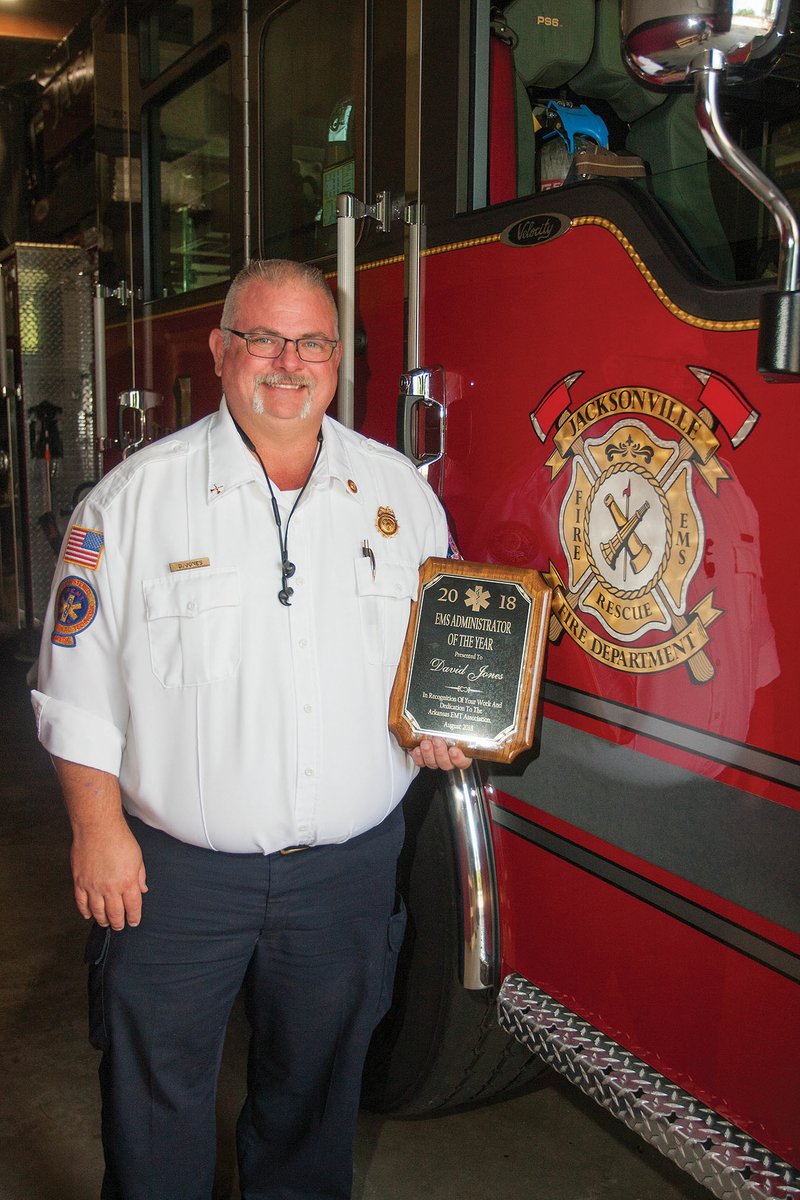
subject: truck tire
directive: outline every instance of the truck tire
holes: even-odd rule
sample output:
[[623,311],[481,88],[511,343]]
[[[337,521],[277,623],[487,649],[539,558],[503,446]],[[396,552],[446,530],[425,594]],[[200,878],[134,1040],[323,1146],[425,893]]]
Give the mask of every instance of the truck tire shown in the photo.
[[498,1027],[495,990],[467,991],[460,983],[461,920],[455,858],[445,802],[436,789],[437,773],[421,772],[405,799],[406,838],[399,865],[398,886],[408,909],[408,928],[399,959],[392,1006],[373,1037],[365,1069],[362,1105],[370,1111],[401,1117],[429,1115],[482,1104],[527,1090],[547,1066]]

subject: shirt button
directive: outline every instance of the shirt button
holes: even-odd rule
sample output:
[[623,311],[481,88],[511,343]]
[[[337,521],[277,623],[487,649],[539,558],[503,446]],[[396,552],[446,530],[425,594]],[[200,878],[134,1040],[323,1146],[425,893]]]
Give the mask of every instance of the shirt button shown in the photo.
[[307,777],[313,777],[315,773],[313,768],[307,767],[304,772]]
[[304,707],[304,712],[308,714],[312,713],[313,712],[313,708],[311,704],[305,704]]
[[300,648],[306,648],[308,644],[308,640],[304,638],[299,640],[298,644]]
[[196,610],[197,606],[196,602],[193,600],[189,600],[186,605],[187,611],[192,612]]

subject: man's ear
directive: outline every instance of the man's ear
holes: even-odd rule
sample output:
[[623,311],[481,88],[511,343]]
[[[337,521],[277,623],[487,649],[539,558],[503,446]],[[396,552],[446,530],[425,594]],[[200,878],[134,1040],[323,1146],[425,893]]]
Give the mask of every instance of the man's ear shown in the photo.
[[223,332],[218,328],[213,328],[209,335],[209,345],[214,361],[215,374],[220,378],[222,374],[222,365],[224,357],[225,349]]

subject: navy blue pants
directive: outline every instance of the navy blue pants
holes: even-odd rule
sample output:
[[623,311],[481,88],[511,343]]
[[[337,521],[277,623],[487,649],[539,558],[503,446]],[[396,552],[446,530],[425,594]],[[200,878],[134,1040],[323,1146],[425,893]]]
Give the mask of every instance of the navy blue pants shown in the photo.
[[103,1142],[106,1164],[101,1200],[210,1200],[214,1180],[216,1087],[229,1011],[242,985],[251,1032],[246,1099],[236,1128],[242,1200],[343,1200],[351,1195],[353,1139],[364,1059],[372,1032],[388,1006],[406,914],[395,911],[395,869],[404,831],[399,808],[376,828],[344,844],[315,847],[286,855],[226,854],[189,846],[132,819],[131,826],[142,847],[148,882],[140,927],[115,932],[94,926],[88,944],[91,1041],[104,1052],[100,1067]]

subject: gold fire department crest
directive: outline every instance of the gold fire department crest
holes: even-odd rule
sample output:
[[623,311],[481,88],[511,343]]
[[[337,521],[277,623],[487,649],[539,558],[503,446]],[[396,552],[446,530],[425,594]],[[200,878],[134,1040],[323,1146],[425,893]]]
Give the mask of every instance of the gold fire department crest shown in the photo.
[[730,439],[735,447],[748,435],[758,417],[728,379],[701,368],[689,368],[703,386],[699,409],[652,387],[621,387],[597,394],[573,409],[569,390],[581,373],[570,375],[552,387],[531,415],[532,426],[543,442],[552,428],[554,449],[547,462],[553,479],[569,468],[569,482],[559,514],[559,538],[566,566],[560,570],[552,561],[546,577],[553,591],[550,638],[557,642],[565,632],[587,655],[613,668],[635,674],[651,674],[684,665],[698,684],[710,681],[715,669],[706,649],[711,625],[724,614],[715,604],[713,589],[689,605],[689,590],[704,554],[705,528],[696,492],[701,488],[716,496],[720,483],[730,477],[716,456],[720,445],[714,430],[724,422],[735,426]]

